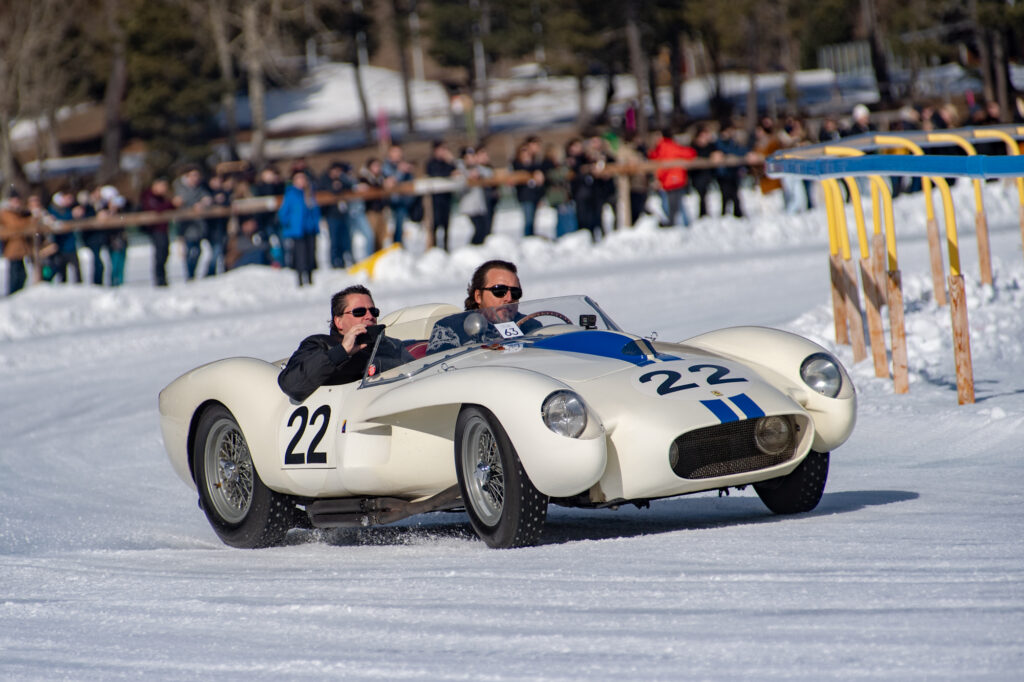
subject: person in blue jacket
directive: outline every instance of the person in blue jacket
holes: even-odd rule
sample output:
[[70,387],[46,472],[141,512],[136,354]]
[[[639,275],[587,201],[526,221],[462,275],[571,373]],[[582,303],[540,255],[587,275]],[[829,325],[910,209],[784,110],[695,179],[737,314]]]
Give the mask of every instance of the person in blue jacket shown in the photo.
[[286,262],[297,271],[300,288],[304,283],[312,284],[312,272],[316,265],[316,236],[319,232],[321,213],[320,208],[316,201],[311,181],[305,170],[296,170],[292,175],[290,185],[286,188],[283,200],[277,214],[281,227],[281,236],[284,243]]

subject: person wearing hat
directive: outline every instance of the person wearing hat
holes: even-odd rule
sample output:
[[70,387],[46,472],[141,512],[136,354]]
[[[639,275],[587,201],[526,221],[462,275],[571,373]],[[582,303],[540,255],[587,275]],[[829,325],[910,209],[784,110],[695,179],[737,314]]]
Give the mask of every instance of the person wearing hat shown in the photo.
[[[473,225],[474,231],[470,241],[472,245],[482,245],[489,232],[488,220],[487,199],[484,185],[475,185],[467,187],[459,202],[459,210],[468,217]],[[462,154],[458,167],[464,176],[469,180],[483,180],[493,177],[493,170],[478,163],[476,148],[466,147],[462,150]]]
[[[340,199],[325,207],[324,213],[327,223],[330,242],[330,263],[332,268],[344,268],[354,263],[348,202]],[[331,163],[318,182],[318,188],[338,195],[352,190],[356,183],[351,176],[351,165],[337,160]]]
[[[444,234],[441,244],[446,252],[449,247],[449,228],[451,207],[453,196],[451,192],[439,192],[431,195],[432,217],[432,228],[431,233],[436,241],[436,230],[441,229]],[[433,144],[432,157],[427,161],[425,169],[427,176],[439,178],[450,178],[456,171],[453,155],[443,140],[436,140]]]
[[73,270],[75,282],[79,284],[83,282],[78,254],[78,243],[77,232],[64,227],[64,222],[84,217],[84,208],[75,205],[75,196],[69,192],[59,191],[53,195],[47,210],[58,222],[53,233],[53,237],[57,250],[52,259],[53,276],[63,282],[68,282],[68,266]]

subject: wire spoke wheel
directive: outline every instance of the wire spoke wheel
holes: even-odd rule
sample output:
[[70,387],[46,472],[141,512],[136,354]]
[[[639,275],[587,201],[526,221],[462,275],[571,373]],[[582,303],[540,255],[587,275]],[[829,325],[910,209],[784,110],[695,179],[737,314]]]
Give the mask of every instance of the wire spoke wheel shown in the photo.
[[228,523],[240,523],[245,517],[252,503],[253,493],[253,465],[246,442],[234,420],[223,418],[213,424],[205,446],[207,488],[210,493],[210,500],[219,515]]
[[472,499],[472,503],[482,522],[490,527],[496,525],[500,519],[505,499],[505,478],[496,440],[488,424],[482,418],[475,418],[469,425],[465,433],[463,446],[466,456],[462,458],[463,475],[467,482],[467,493]]
[[456,423],[455,440],[456,470],[463,499],[471,524],[479,537],[493,548],[523,547],[536,544],[546,517],[548,498],[537,490],[530,480],[506,432],[491,412],[479,406],[466,406],[460,413]]
[[192,451],[193,475],[200,495],[200,504],[211,526],[223,542],[233,547],[246,548],[266,547],[280,544],[297,518],[295,503],[289,497],[271,490],[260,479],[243,432],[234,416],[222,405],[213,405],[204,410],[198,421]]

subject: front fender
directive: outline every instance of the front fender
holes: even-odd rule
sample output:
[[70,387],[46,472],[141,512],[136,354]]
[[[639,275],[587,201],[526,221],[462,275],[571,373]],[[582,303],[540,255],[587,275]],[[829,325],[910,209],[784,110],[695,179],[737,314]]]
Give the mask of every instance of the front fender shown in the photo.
[[[553,391],[571,389],[562,382],[540,373],[513,367],[504,366],[455,368],[415,377],[390,388],[368,403],[361,417],[362,421],[387,423],[394,415],[436,406],[474,404],[485,407],[493,413],[507,433],[531,481],[541,493],[555,497],[572,496],[590,488],[603,474],[607,460],[605,433],[598,415],[588,406],[588,427],[582,438],[575,439],[562,436],[548,429],[541,418],[541,404]],[[454,421],[435,424],[435,434],[452,439],[454,435]]]

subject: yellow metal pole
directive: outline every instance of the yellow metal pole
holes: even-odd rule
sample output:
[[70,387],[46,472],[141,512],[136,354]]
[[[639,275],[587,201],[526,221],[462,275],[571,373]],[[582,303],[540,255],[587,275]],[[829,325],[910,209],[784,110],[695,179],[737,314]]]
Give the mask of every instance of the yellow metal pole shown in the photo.
[[952,199],[948,184],[945,179],[936,177],[935,182],[942,194],[947,232],[947,243],[949,251],[950,275],[948,279],[950,294],[950,308],[952,325],[958,400],[959,404],[974,403],[973,365],[970,347],[969,328],[964,277],[961,273],[955,219]]
[[846,316],[848,324],[854,362],[859,362],[867,357],[867,351],[864,338],[863,319],[861,314],[860,301],[857,285],[857,275],[856,268],[851,258],[848,228],[846,222],[845,210],[838,181],[830,178],[827,182],[833,196],[833,204],[840,234],[840,244],[842,259],[843,284],[846,306]]
[[[891,192],[884,179],[879,176],[871,176],[873,183],[873,194],[881,194],[888,229],[885,234],[888,270],[879,274],[879,282],[884,281],[886,286],[878,288],[885,291],[889,313],[893,384],[895,394],[906,394],[909,390],[908,360],[901,275],[898,269],[893,209]],[[876,250],[880,247],[882,236],[876,233],[874,237]]]
[[[871,264],[861,196],[855,177],[844,178],[849,190],[856,220],[861,259],[860,261],[861,281],[865,296],[865,305],[868,321],[868,331],[876,377],[888,377],[889,375],[880,310],[881,302]],[[856,273],[851,259],[847,267],[855,284]],[[860,316],[859,301],[856,314]]]
[[[972,181],[975,199],[976,211],[976,231],[979,254],[979,267],[982,283],[991,285],[993,281],[992,277],[991,252],[985,210],[983,201],[981,180],[973,177]],[[968,156],[977,156],[977,151],[972,144],[960,136],[950,133],[928,133],[928,140],[935,142],[949,142],[957,145],[966,152]]]
[[[926,223],[931,263],[934,296],[938,305],[943,306],[947,303],[945,291],[944,271],[937,223],[935,217],[934,203],[931,190],[933,181],[925,175],[922,179],[922,186],[925,198],[926,212]],[[924,155],[923,148],[911,141],[898,136],[886,135],[874,135],[874,141],[877,145],[908,149],[915,155]]]
[[951,193],[947,181],[943,178],[935,177],[934,181],[940,192],[943,203],[950,271],[952,276],[961,275],[957,230]]
[[[987,129],[977,129],[973,131],[975,138],[982,139],[1000,139],[1006,144],[1008,156],[1016,156],[1020,155],[1020,149],[1016,140],[1004,131]],[[1018,190],[1019,206],[1019,221],[1022,240],[1022,244],[1024,244],[1024,177],[1017,177],[1015,182]],[[1018,129],[1018,134],[1024,134],[1024,126]]]
[[835,335],[837,344],[846,345],[850,343],[846,320],[845,287],[842,283],[843,278],[841,261],[839,255],[838,225],[836,215],[836,208],[830,182],[823,179],[822,186],[828,220],[829,238],[829,264]]

